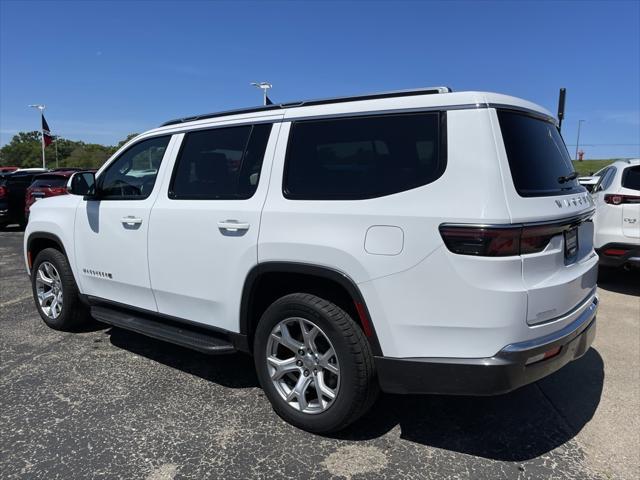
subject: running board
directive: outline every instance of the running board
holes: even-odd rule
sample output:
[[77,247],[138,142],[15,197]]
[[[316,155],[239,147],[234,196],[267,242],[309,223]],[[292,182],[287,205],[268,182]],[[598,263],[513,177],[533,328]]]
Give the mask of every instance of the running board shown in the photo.
[[229,340],[199,327],[156,319],[146,315],[100,306],[91,306],[91,315],[98,321],[117,327],[128,330],[150,337],[178,345],[208,354],[225,354],[237,352],[235,348]]

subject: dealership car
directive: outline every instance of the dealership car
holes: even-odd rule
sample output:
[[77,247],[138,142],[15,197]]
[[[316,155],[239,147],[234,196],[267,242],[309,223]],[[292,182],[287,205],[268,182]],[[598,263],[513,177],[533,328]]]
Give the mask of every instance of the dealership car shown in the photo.
[[578,183],[555,119],[546,109],[527,101],[495,93],[457,92],[441,87],[277,105],[172,120],[127,142],[97,173],[75,173],[69,182],[72,194],[34,203],[24,239],[24,254],[38,311],[47,326],[67,331],[86,321],[86,311],[102,322],[212,354],[241,351],[253,354],[258,378],[275,411],[290,423],[313,432],[328,432],[343,428],[367,410],[379,392],[490,395],[510,391],[544,377],[584,354],[595,337],[597,256],[593,248],[593,199]]
[[45,169],[33,168],[22,169],[9,173],[3,174],[0,178],[0,229],[9,224],[18,224],[23,228],[26,224],[27,220],[25,216],[25,193],[27,189],[32,182],[34,177],[39,174],[48,171]]
[[66,169],[59,168],[46,173],[35,176],[32,182],[25,192],[25,205],[24,210],[25,219],[28,220],[31,205],[37,201],[47,197],[68,194],[66,186],[68,181],[72,174],[83,169],[72,168]]
[[592,178],[598,178],[592,193],[597,210],[594,216],[595,234],[595,247],[600,257],[601,266],[620,267],[640,267],[640,159],[617,160],[595,174]]

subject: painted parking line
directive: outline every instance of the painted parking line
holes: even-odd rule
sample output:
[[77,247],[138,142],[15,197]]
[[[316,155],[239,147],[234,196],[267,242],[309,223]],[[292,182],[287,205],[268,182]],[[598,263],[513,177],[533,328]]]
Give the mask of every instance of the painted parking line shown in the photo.
[[31,294],[24,296],[13,299],[6,302],[0,303],[0,307],[5,307],[16,304],[28,299],[32,298]]

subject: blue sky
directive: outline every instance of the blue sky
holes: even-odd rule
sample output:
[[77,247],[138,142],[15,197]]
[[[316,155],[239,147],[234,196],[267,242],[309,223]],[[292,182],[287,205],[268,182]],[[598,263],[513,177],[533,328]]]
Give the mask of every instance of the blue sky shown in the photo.
[[527,98],[555,112],[559,86],[567,87],[567,114],[562,132],[568,144],[575,144],[577,119],[584,119],[581,137],[587,157],[640,156],[640,2],[422,2],[323,2],[153,2],[44,2],[0,0],[0,143],[5,145],[16,131],[38,129],[37,111],[27,108],[30,103],[47,103],[46,116],[54,133],[78,140],[112,145],[131,132],[141,132],[174,117],[260,104],[260,92],[249,86],[250,81],[269,80],[274,86],[271,96],[275,102],[446,84],[457,90],[489,90]]

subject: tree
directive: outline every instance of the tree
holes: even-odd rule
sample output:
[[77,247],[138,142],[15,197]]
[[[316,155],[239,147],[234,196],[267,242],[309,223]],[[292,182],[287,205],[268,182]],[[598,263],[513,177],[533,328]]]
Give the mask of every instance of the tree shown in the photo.
[[0,149],[0,165],[5,166],[37,167],[42,165],[41,140],[41,133],[36,131],[30,132],[21,132],[15,135],[9,143]]
[[[57,138],[58,167],[93,168],[97,169],[118,149],[137,134],[131,134],[114,146],[106,146],[98,144],[93,144],[61,138]],[[15,135],[8,144],[0,148],[0,166],[38,167],[42,165],[41,140],[41,132],[35,131],[31,132],[21,132]],[[52,144],[46,148],[47,167],[55,166],[55,151],[56,145]]]

